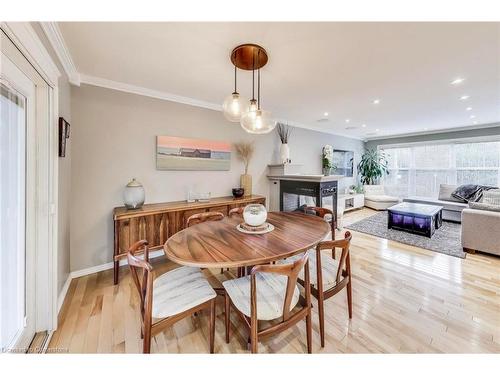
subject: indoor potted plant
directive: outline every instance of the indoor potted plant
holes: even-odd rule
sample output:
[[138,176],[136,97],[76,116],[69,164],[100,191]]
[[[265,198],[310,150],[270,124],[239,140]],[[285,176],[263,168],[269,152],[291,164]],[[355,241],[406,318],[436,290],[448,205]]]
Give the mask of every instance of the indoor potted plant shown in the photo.
[[252,176],[248,172],[248,168],[255,149],[253,142],[240,142],[234,144],[235,151],[238,159],[243,162],[244,166],[244,173],[240,177],[240,185],[244,190],[244,195],[248,196],[252,194]]
[[335,168],[335,165],[334,167],[332,162],[333,154],[333,147],[330,145],[325,145],[323,148],[322,162],[323,174],[328,177]]
[[380,151],[373,149],[368,150],[362,155],[360,163],[358,165],[358,171],[361,177],[361,183],[365,185],[369,185],[376,184],[380,178],[389,173],[388,166],[388,162],[384,153]]

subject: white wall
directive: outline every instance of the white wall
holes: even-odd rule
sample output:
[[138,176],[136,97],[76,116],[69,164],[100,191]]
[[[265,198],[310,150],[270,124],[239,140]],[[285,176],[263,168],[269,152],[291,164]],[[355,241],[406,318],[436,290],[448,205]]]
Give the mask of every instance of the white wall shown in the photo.
[[[133,176],[143,183],[146,191],[146,203],[180,200],[185,200],[188,187],[211,192],[213,196],[231,196],[231,188],[239,185],[239,177],[243,170],[241,163],[236,160],[233,153],[230,171],[157,171],[155,165],[155,144],[157,135],[168,135],[230,141],[255,140],[256,153],[248,171],[253,177],[254,194],[268,195],[267,165],[277,161],[279,141],[275,132],[268,135],[252,136],[244,132],[239,124],[227,122],[220,112],[89,86],[84,85],[72,88],[71,103],[72,126],[70,142],[72,147],[71,154],[71,272],[112,261],[113,245],[113,230],[112,211],[113,207],[122,205],[122,192],[125,185]],[[321,173],[321,149],[326,144],[332,144],[335,148],[356,151],[357,161],[364,148],[363,142],[356,140],[298,128],[293,128],[290,145],[292,162],[304,165],[304,172]],[[354,179],[345,179],[340,186],[346,186],[353,183]]]

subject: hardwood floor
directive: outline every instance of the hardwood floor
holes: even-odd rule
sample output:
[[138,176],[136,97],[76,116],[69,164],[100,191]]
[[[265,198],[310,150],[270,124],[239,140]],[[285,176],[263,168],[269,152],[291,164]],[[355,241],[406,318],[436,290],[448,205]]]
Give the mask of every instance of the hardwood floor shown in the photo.
[[[351,256],[353,279],[353,319],[349,322],[345,292],[325,301],[326,347],[320,350],[319,329],[316,302],[313,298],[313,353],[500,353],[500,258],[482,254],[468,254],[465,260],[359,233],[353,232]],[[138,299],[127,269],[123,268],[119,285],[113,286],[113,271],[109,270],[73,280],[59,317],[59,328],[53,335],[48,349],[67,350],[72,353],[141,353]],[[173,353],[208,353],[208,312],[182,320],[152,339],[152,352]],[[223,299],[218,299],[215,344],[215,353],[247,353],[247,335],[236,315],[232,313],[232,333],[230,345],[224,341]],[[293,328],[259,344],[259,353],[306,353],[305,321]],[[344,215],[344,226],[376,212],[369,209],[363,209]],[[176,265],[157,257],[153,264],[158,274],[170,269]],[[206,271],[214,285],[222,276],[219,270]]]

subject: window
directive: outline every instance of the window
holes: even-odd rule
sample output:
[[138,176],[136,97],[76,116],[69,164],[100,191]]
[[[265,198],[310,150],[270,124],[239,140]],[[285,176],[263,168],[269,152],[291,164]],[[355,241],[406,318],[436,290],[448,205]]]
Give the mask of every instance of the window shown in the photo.
[[464,143],[452,142],[446,143],[418,144],[400,147],[385,146],[380,148],[386,153],[389,165],[390,174],[382,180],[388,194],[400,197],[414,196],[431,197],[438,197],[439,184],[450,184],[454,185],[467,184],[476,184],[494,186],[500,186],[500,142],[472,142]]

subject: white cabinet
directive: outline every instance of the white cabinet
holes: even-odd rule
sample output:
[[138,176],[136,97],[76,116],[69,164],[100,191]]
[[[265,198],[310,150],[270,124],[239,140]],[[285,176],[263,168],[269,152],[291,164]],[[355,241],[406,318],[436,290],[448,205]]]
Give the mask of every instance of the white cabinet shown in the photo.
[[338,197],[338,201],[337,206],[339,209],[343,209],[344,212],[347,211],[355,209],[362,208],[364,205],[364,194],[347,194],[345,195],[339,195]]

